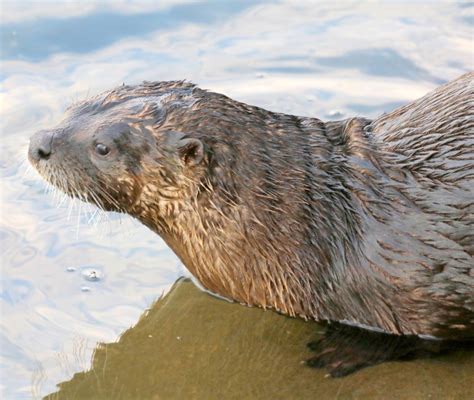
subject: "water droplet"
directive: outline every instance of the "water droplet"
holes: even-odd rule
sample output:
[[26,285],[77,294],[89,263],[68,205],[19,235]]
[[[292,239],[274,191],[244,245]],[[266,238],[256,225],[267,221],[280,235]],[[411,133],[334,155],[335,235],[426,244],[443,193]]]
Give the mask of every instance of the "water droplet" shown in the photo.
[[81,289],[82,292],[90,292],[91,290],[91,288],[87,286],[82,286]]
[[81,274],[83,278],[87,281],[92,282],[96,282],[102,279],[103,278],[103,274],[101,270],[95,267],[89,267],[81,269]]
[[74,267],[67,267],[66,270],[68,272],[75,272],[76,270],[76,268]]

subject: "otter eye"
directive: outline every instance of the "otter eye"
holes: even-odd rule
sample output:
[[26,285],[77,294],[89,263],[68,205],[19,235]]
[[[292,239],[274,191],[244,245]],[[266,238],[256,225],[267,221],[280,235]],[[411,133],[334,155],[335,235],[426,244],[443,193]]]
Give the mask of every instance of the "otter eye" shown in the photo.
[[99,143],[95,145],[95,150],[99,155],[104,156],[108,154],[110,150],[107,146],[101,143]]

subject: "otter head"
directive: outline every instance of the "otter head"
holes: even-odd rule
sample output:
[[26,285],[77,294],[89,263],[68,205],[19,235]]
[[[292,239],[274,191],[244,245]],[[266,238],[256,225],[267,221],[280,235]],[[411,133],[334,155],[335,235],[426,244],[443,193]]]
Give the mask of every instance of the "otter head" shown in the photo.
[[31,163],[47,181],[69,195],[94,204],[105,210],[124,212],[141,219],[167,219],[176,207],[167,206],[193,195],[198,171],[203,171],[204,145],[200,140],[180,131],[173,130],[167,122],[170,114],[168,110],[178,101],[180,106],[192,104],[192,85],[180,82],[170,82],[158,84],[145,84],[135,87],[124,86],[70,108],[63,122],[54,129],[40,131],[31,137],[28,156]]

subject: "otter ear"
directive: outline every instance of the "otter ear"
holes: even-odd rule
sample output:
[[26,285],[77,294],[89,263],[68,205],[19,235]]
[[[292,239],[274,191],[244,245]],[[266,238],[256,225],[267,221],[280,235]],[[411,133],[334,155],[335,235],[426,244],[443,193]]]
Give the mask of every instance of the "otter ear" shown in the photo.
[[181,158],[187,166],[194,166],[200,164],[204,157],[204,146],[202,141],[198,139],[185,137],[179,140],[177,144],[179,154]]

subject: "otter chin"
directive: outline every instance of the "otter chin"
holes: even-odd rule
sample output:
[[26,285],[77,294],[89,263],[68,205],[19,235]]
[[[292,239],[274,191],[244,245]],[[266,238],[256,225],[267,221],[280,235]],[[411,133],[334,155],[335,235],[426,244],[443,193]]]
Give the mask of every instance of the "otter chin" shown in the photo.
[[[44,178],[63,192],[107,210],[129,214],[161,236],[205,289],[247,305],[271,308],[287,315],[332,323],[326,337],[310,345],[318,353],[307,364],[328,368],[333,376],[340,376],[370,364],[406,356],[426,342],[462,342],[474,340],[474,76],[472,71],[421,98],[374,120],[353,118],[337,122],[271,112],[201,89],[187,81],[148,82],[135,86],[121,86],[69,108],[58,127],[36,133],[30,140],[29,160]],[[352,339],[349,347],[341,338],[348,333]],[[378,347],[369,356],[368,345]],[[387,350],[387,340],[396,343]],[[382,334],[380,342],[372,336]]]

